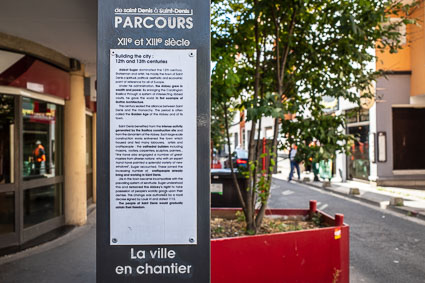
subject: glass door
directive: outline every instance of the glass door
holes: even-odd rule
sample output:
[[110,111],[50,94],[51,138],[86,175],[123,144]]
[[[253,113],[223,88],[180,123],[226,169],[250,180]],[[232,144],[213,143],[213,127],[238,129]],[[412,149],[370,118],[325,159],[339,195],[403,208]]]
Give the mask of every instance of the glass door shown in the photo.
[[22,184],[21,189],[23,192],[22,208],[23,222],[23,242],[32,239],[63,224],[63,166],[62,127],[63,107],[58,105],[43,101],[22,97],[22,107],[21,111],[22,119],[21,143],[22,147]]

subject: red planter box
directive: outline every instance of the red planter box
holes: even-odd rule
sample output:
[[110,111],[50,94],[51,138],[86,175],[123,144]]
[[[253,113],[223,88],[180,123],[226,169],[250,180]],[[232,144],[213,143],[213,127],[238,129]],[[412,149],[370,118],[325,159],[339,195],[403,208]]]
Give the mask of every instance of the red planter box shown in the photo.
[[[251,283],[314,282],[349,282],[349,226],[342,223],[343,215],[337,215],[336,220],[324,213],[320,212],[323,220],[332,226],[313,230],[308,230],[232,238],[215,239],[211,240],[211,283]],[[311,210],[293,209],[275,209],[267,211],[267,214],[280,215],[308,215]],[[212,215],[224,215],[233,214],[239,209],[212,209]]]

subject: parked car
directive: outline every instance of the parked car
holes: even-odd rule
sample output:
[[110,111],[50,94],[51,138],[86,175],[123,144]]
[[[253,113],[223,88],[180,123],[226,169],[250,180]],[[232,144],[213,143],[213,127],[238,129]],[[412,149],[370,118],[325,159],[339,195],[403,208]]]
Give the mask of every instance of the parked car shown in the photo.
[[220,161],[221,160],[219,160],[215,158],[213,158],[211,162],[211,169],[222,169],[222,165]]
[[222,169],[222,163],[220,162],[218,154],[216,150],[214,149],[212,154],[211,163],[211,169]]
[[[248,151],[241,149],[235,149],[235,150],[232,154],[232,159],[233,167],[235,168],[244,167],[246,168],[248,164]],[[227,160],[225,165],[226,168],[230,168],[230,165],[228,160]]]

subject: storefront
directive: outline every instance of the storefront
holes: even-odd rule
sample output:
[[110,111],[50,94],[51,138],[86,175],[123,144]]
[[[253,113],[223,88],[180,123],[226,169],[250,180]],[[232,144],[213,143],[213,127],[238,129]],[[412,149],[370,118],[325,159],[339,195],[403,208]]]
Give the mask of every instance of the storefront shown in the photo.
[[347,175],[348,179],[353,179],[368,180],[370,174],[369,141],[370,126],[369,123],[369,110],[362,110],[360,111],[351,111],[347,113],[347,133],[353,135],[356,139],[351,148],[351,155],[347,156]]
[[65,154],[68,154],[68,160],[76,158],[80,155],[85,157],[86,165],[85,170],[84,197],[90,204],[93,199],[93,180],[94,176],[93,161],[94,142],[93,137],[93,113],[84,102],[84,92],[81,91],[82,99],[81,110],[85,115],[84,144],[79,147],[85,151],[81,153],[74,151],[75,145],[65,142],[65,129],[74,123],[72,115],[68,115],[68,124],[65,123],[65,108],[71,97],[71,76],[69,72],[27,55],[13,52],[0,50],[0,249],[8,247],[20,246],[66,224],[66,194],[71,195],[70,200],[74,197],[72,192],[74,188],[65,186]]

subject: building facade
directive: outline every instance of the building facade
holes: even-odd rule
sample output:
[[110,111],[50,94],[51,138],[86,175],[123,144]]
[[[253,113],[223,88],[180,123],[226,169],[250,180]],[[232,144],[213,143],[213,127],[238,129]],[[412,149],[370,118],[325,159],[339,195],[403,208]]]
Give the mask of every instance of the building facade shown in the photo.
[[[356,135],[358,141],[352,146],[352,156],[338,155],[336,164],[339,174],[343,180],[348,179],[363,180],[384,186],[425,187],[425,86],[423,82],[425,78],[425,29],[423,25],[410,25],[406,28],[406,37],[402,39],[403,47],[399,52],[392,54],[388,51],[382,52],[376,51],[377,59],[375,69],[385,71],[385,76],[378,79],[375,84],[376,92],[375,101],[357,112],[354,106],[341,101],[340,110],[354,115],[347,116],[347,133]],[[423,0],[412,16],[422,22],[424,18],[424,3]]]
[[[0,36],[0,249],[22,246],[65,225],[82,225],[86,223],[88,205],[96,201],[96,126],[95,75],[88,73],[79,58],[64,55],[61,51],[55,49],[60,38],[49,32],[49,27],[43,30],[31,30],[31,26],[24,26],[29,21],[37,22],[36,17],[43,21],[54,23],[48,18],[31,10],[32,3],[26,0],[27,7],[17,9],[16,5],[26,4],[7,1],[2,4]],[[41,39],[43,35],[45,40],[52,44],[41,44],[32,38],[32,31]],[[23,20],[21,27],[16,20],[23,14],[32,16]],[[53,13],[58,4],[51,3]],[[20,29],[24,31],[23,35],[16,31]],[[62,27],[65,36],[67,30]]]

